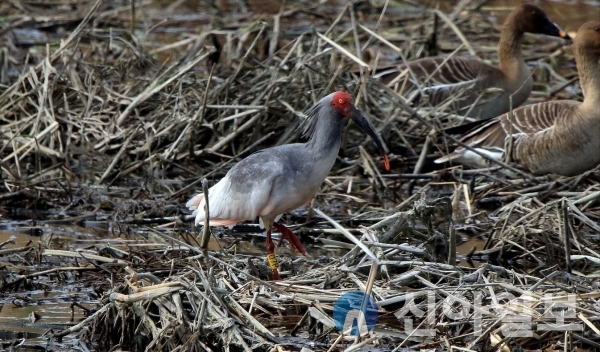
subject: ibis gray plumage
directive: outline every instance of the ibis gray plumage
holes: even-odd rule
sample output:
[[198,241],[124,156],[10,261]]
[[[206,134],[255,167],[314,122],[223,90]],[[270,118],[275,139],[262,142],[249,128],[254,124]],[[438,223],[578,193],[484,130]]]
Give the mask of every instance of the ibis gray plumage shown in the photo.
[[[373,139],[384,158],[385,168],[389,171],[389,161],[387,148],[369,121],[355,106],[351,94],[339,91],[323,98],[307,111],[308,120],[304,132],[307,142],[282,145],[264,149],[253,154],[244,159],[231,168],[224,178],[208,190],[210,210],[209,226],[231,226],[239,222],[259,218],[262,226],[266,229],[268,254],[267,258],[275,279],[279,278],[271,233],[274,228],[281,232],[282,238],[287,238],[291,247],[306,255],[305,251],[297,237],[293,232],[278,221],[282,214],[309,203],[316,193],[333,166],[340,147],[344,118],[350,118]],[[204,194],[198,194],[189,200],[186,205],[193,212],[196,224],[201,224],[206,216],[204,209]]]

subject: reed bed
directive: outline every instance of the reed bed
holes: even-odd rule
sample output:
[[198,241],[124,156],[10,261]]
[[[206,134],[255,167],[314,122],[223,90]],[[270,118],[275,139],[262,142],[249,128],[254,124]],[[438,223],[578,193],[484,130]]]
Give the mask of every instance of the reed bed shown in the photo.
[[[43,233],[49,225],[74,224],[109,230],[117,240],[76,250],[44,239],[21,247],[0,244],[0,258],[9,268],[0,287],[4,298],[70,278],[89,281],[97,295],[93,302],[74,302],[72,309],[84,309],[88,318],[45,334],[50,347],[83,350],[311,350],[326,351],[377,348],[396,351],[429,350],[594,350],[600,348],[598,274],[600,259],[600,168],[575,177],[533,176],[508,164],[519,176],[507,178],[499,165],[480,170],[436,166],[431,161],[454,146],[455,137],[448,129],[466,122],[451,112],[451,101],[436,107],[412,104],[378,81],[374,67],[383,67],[397,59],[410,59],[432,54],[473,55],[494,62],[498,33],[486,19],[485,2],[460,1],[452,11],[424,10],[406,3],[368,2],[327,6],[304,2],[258,8],[252,1],[223,8],[217,4],[193,15],[176,14],[175,8],[144,1],[125,6],[120,2],[88,1],[74,7],[58,2],[66,14],[50,16],[43,4],[1,5],[0,13],[11,18],[0,34],[4,45],[0,70],[0,157],[2,161],[0,215],[13,220],[10,226],[25,226]],[[283,217],[304,240],[321,247],[343,249],[342,256],[298,257],[282,248],[280,272],[284,280],[273,282],[263,256],[238,250],[243,242],[254,241],[259,228],[246,224],[233,230],[242,239],[209,251],[200,248],[199,229],[193,228],[183,203],[200,188],[201,180],[218,181],[235,162],[261,148],[299,140],[305,110],[327,93],[340,89],[352,92],[358,105],[373,121],[392,152],[392,173],[383,173],[382,163],[368,139],[349,124],[336,165],[311,205]],[[528,37],[523,48],[528,61],[537,66],[532,102],[560,98],[581,99],[573,57],[558,39]],[[368,291],[378,303],[378,325],[361,339],[340,333],[332,318],[333,305],[345,292]],[[456,245],[466,238],[486,238],[483,248],[472,248],[457,265]],[[217,228],[212,231],[218,242],[232,233]],[[5,349],[27,342],[13,339],[2,344]]]

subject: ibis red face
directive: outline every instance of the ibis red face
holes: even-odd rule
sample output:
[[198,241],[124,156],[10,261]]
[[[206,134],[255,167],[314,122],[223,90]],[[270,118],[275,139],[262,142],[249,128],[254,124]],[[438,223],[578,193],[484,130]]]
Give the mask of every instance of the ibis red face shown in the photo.
[[390,166],[387,148],[373,127],[369,119],[364,116],[361,111],[354,106],[353,98],[350,94],[339,91],[333,95],[332,106],[337,110],[345,117],[349,117],[368,135],[373,139],[379,150],[382,154],[384,159],[384,165],[386,170],[390,170]]

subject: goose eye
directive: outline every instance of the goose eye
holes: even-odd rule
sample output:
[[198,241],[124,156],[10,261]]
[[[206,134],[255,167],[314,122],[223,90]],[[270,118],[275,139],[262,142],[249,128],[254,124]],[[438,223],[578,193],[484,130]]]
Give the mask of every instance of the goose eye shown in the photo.
[[599,32],[600,32],[600,27],[596,27],[595,26],[594,31]]

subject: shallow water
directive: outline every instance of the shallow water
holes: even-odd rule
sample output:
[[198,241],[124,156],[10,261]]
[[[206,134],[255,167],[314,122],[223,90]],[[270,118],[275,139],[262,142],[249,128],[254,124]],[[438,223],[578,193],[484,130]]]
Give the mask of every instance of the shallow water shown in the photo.
[[[46,346],[46,340],[43,335],[50,330],[61,330],[85,318],[85,310],[79,307],[72,307],[72,302],[76,302],[89,309],[95,307],[99,297],[91,282],[83,281],[79,274],[65,274],[59,278],[55,275],[34,277],[31,289],[23,293],[5,292],[0,301],[0,342],[25,340],[28,346]],[[135,226],[128,226],[129,232],[116,232],[105,216],[91,217],[74,224],[48,224],[45,219],[60,219],[58,214],[11,208],[8,212],[0,207],[0,243],[12,240],[1,248],[6,249],[24,247],[31,243],[37,246],[38,241],[48,248],[75,250],[104,245],[119,247],[127,246],[143,246],[147,244],[146,234],[136,231]],[[554,21],[567,31],[575,32],[580,24],[587,21],[600,19],[600,1],[591,0],[559,1],[536,1]],[[213,238],[209,244],[210,250],[217,250],[222,246],[235,245],[238,253],[252,254],[263,258],[265,251],[264,234],[260,232],[245,231],[243,236],[234,238],[230,232],[225,231],[224,236],[217,241]],[[11,273],[25,274],[43,270],[34,266],[21,268],[18,253],[0,256],[0,278],[7,279]],[[169,183],[170,175],[163,175],[164,179],[156,182],[132,178],[123,181],[122,185],[137,187],[143,182],[151,194],[170,193],[173,188],[179,188],[182,184]],[[309,254],[314,257],[338,257],[344,255],[349,249],[320,243],[304,244]],[[494,9],[489,20],[500,24],[508,13],[508,8],[522,2],[514,0],[492,0],[485,5],[484,10]],[[480,251],[486,241],[478,238],[470,238],[457,247],[461,265],[469,266],[469,262],[460,257],[469,252],[474,244]],[[89,164],[81,163],[80,173],[92,172],[91,167],[99,165],[99,171],[103,171],[110,160],[102,162],[92,160]],[[451,6],[454,2],[446,2],[421,0],[420,3],[430,6]],[[67,336],[58,348],[68,348],[74,337]],[[117,189],[112,200],[118,202],[123,195],[122,191]],[[334,1],[332,9],[344,7],[345,1]],[[195,18],[200,23],[212,20],[199,14]],[[60,216],[74,217],[83,214],[71,212]],[[272,11],[268,5],[264,10],[273,13],[279,12],[278,6]],[[183,1],[191,6],[198,6],[195,2]],[[249,1],[250,7],[255,6],[257,1]],[[191,28],[181,28],[187,31],[194,32]],[[168,40],[169,36],[165,34],[163,39]],[[109,194],[101,194],[97,197],[105,196]]]

